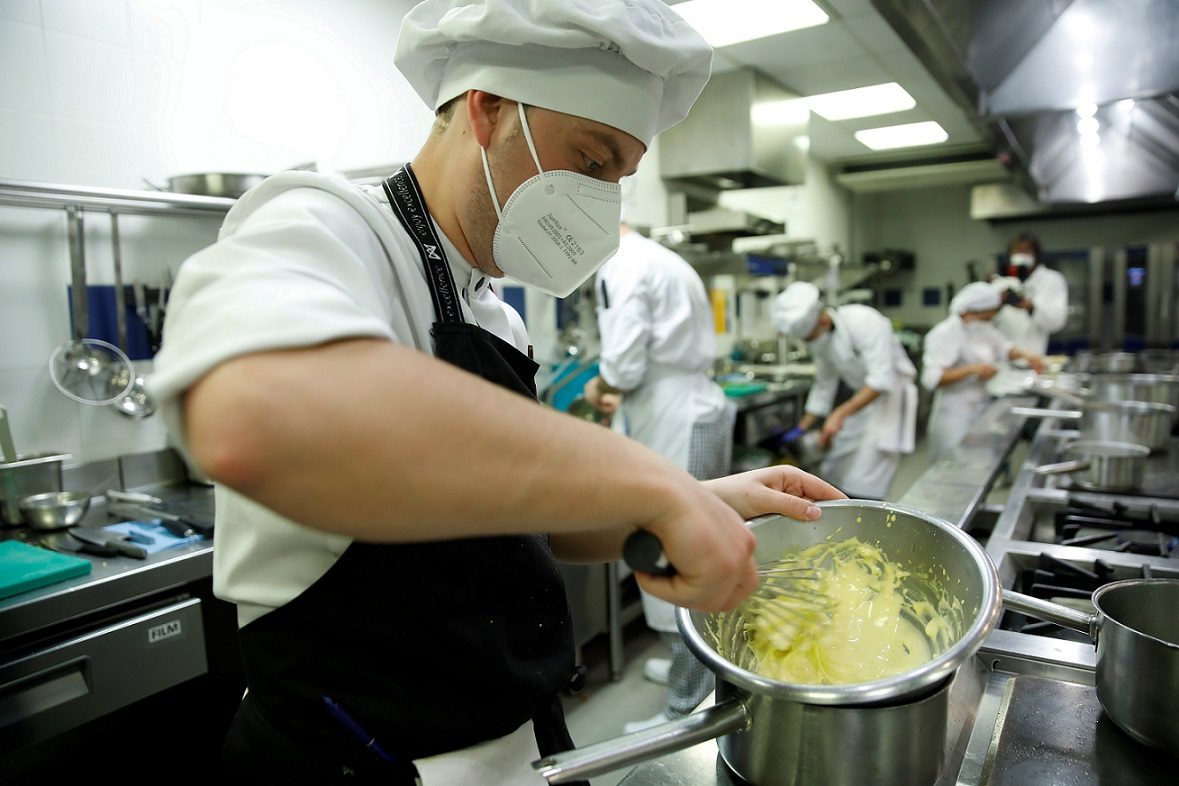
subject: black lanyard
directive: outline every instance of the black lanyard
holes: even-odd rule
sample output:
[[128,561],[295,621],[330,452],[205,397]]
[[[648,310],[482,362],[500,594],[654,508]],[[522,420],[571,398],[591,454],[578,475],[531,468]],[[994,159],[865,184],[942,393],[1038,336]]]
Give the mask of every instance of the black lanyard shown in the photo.
[[440,322],[465,323],[457,293],[457,288],[444,250],[434,230],[433,223],[411,165],[407,164],[384,180],[383,186],[393,210],[417,247],[425,268],[427,281],[434,304],[436,315]]

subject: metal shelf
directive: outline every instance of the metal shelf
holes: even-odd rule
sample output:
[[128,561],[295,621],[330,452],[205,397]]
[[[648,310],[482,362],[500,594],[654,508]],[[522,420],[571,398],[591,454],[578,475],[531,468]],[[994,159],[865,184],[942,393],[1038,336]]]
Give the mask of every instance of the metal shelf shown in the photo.
[[172,215],[206,217],[222,216],[232,207],[236,200],[229,198],[179,194],[168,192],[76,186],[26,181],[0,179],[0,205],[56,209],[75,207],[113,213],[144,215]]

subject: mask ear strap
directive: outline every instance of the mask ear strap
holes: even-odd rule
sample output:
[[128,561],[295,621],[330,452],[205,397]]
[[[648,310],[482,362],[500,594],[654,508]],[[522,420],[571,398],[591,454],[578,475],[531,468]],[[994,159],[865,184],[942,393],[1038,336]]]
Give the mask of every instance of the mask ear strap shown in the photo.
[[497,215],[497,219],[503,218],[497,194],[491,176],[486,149],[481,147],[481,157],[486,180],[492,199],[493,206]]
[[543,174],[544,171],[540,163],[538,155],[536,151],[528,123],[526,117],[524,105],[518,101],[517,105],[519,115],[527,144],[534,162],[537,166],[538,172]]

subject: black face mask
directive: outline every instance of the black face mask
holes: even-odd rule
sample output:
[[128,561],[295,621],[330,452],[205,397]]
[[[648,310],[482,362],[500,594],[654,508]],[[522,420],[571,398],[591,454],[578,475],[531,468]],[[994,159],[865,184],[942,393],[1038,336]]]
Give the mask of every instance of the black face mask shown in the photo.
[[1035,265],[1027,266],[1008,265],[1007,276],[1017,277],[1022,282],[1027,280],[1031,273]]

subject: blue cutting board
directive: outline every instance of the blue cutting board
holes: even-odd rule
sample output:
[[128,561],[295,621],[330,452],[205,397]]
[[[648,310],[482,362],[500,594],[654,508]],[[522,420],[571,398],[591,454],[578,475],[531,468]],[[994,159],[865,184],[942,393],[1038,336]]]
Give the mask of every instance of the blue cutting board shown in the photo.
[[71,578],[88,574],[92,569],[92,563],[85,559],[62,554],[14,540],[0,542],[0,598],[4,598]]

